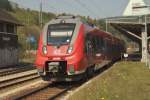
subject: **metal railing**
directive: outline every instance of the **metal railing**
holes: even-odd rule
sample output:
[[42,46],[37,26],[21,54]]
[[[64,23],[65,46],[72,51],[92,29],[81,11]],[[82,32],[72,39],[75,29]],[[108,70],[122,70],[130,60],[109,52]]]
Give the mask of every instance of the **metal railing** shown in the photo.
[[14,35],[18,35],[16,33],[12,33],[4,32],[0,32],[0,34],[7,34]]
[[150,55],[148,52],[147,59],[146,65],[149,67],[150,70]]

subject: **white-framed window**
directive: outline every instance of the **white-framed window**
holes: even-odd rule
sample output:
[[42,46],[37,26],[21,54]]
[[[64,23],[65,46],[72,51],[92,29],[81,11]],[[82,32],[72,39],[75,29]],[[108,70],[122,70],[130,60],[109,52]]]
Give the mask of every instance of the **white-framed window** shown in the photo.
[[15,33],[15,25],[13,24],[8,24],[7,23],[6,28],[7,33]]
[[0,22],[0,32],[4,32],[4,24]]

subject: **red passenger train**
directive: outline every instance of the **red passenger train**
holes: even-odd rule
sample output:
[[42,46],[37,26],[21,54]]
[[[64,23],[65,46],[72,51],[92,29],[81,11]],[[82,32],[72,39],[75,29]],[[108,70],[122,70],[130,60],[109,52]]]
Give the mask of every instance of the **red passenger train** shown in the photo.
[[81,19],[82,18],[71,16],[60,16],[55,19],[52,20],[45,25],[40,37],[38,50],[37,51],[37,57],[35,63],[36,66],[38,70],[39,75],[44,79],[42,80],[50,81],[48,80],[59,81],[73,81],[85,78],[86,74],[88,76],[92,75],[95,71],[99,69],[103,66],[108,64],[111,62],[116,60],[120,58],[121,54],[121,53],[125,52],[125,49],[124,42],[108,33],[105,32],[91,26]]

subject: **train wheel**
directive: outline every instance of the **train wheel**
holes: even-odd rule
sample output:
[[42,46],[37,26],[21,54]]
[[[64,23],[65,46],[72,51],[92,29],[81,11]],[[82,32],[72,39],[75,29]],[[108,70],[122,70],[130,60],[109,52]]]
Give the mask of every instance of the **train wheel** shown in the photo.
[[45,76],[41,76],[42,80],[45,81],[50,81],[50,79],[47,75]]
[[87,70],[84,74],[83,79],[81,81],[85,82],[89,80],[88,79]]
[[94,75],[95,70],[94,72],[95,65],[92,66],[87,69],[87,76],[88,78],[92,78]]

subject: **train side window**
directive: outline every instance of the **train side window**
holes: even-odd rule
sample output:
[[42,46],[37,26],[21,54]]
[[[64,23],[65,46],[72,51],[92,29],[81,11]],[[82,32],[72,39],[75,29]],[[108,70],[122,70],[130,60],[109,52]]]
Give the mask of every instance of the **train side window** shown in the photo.
[[103,52],[106,53],[108,52],[108,41],[105,37],[104,42],[104,47]]
[[97,43],[96,36],[93,36],[92,38],[93,48],[95,54],[97,51]]
[[86,40],[86,45],[85,50],[87,53],[94,54],[102,52],[100,51],[99,38],[98,36],[91,35],[87,35]]
[[101,37],[100,36],[99,43],[100,41],[99,46],[100,46],[100,50],[102,53],[105,49],[104,43],[104,39]]
[[95,36],[97,35],[93,36],[92,40],[93,44],[94,53],[98,53],[102,52],[103,46],[103,39],[101,38],[98,37],[100,36]]
[[101,41],[99,37],[100,36],[97,36],[95,37],[96,41],[96,53],[100,53],[101,51],[101,42],[99,41]]
[[98,43],[97,42],[98,47],[99,48],[97,48],[99,53],[104,51],[105,47],[104,46],[104,39],[101,37],[97,37]]
[[92,46],[91,39],[89,38],[91,38],[89,34],[87,34],[85,40],[85,52],[88,54],[90,54]]

